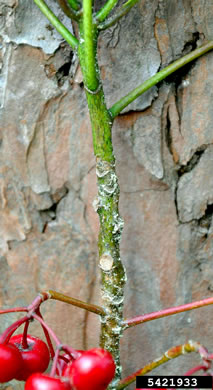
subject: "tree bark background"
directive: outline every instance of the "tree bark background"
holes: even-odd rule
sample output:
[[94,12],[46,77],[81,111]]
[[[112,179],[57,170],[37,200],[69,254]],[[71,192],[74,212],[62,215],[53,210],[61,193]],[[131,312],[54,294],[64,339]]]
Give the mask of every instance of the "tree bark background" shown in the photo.
[[[98,219],[92,205],[96,192],[95,165],[88,112],[77,58],[44,18],[31,0],[0,0],[1,41],[0,52],[0,101],[0,307],[28,305],[40,290],[53,289],[83,300],[99,303],[99,272],[97,264],[97,247]],[[129,106],[114,122],[113,136],[121,193],[120,209],[125,222],[121,245],[122,258],[127,270],[128,280],[126,288],[125,316],[130,317],[213,295],[213,226],[212,222],[213,204],[213,115],[212,102],[213,80],[213,53],[210,52],[149,91]],[[99,48],[99,60],[107,102],[111,105],[132,88],[156,73],[160,69],[213,37],[213,5],[207,0],[141,0],[122,21],[101,34]],[[183,343],[189,339],[197,340],[213,351],[211,324],[213,310],[211,306],[142,325],[126,331],[122,340],[122,361],[125,376],[160,355],[173,345]],[[52,301],[44,304],[42,311],[48,323],[65,342],[79,349],[97,346],[99,324],[96,316],[62,303]],[[160,374],[182,374],[200,359],[192,354],[169,363],[154,372]],[[1,333],[18,315],[9,314],[1,317],[0,326]],[[55,1],[46,1],[69,27],[71,22],[62,15]],[[2,388],[19,389],[22,385],[14,383]],[[40,328],[32,323],[33,333],[40,335]]]

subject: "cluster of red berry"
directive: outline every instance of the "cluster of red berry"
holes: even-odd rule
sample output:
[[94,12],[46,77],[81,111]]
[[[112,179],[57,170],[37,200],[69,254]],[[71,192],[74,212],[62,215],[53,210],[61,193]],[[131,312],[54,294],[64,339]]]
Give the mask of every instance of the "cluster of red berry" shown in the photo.
[[73,389],[78,390],[95,390],[105,390],[113,378],[115,373],[115,365],[111,355],[109,352],[99,348],[95,348],[87,351],[76,351],[76,358],[73,358],[73,354],[65,353],[61,355],[56,353],[53,361],[54,371],[49,375],[43,373],[48,367],[50,359],[50,355],[49,350],[45,342],[38,338],[28,334],[25,341],[22,333],[9,338],[9,342],[0,345],[0,384],[14,379],[26,381],[25,390],[69,390]]
[[[38,296],[29,307],[0,310],[0,314],[11,312],[17,312],[24,311],[28,314],[21,318],[8,327],[0,336],[0,383],[4,383],[13,379],[25,381],[25,390],[105,390],[114,377],[115,373],[115,363],[110,353],[104,349],[98,348],[91,349],[86,351],[76,350],[69,346],[62,344],[51,328],[44,321],[40,312],[40,304],[49,296],[45,293]],[[28,328],[32,320],[37,320],[42,327],[46,338],[47,344],[37,337],[32,336],[28,332]],[[14,332],[24,323],[24,328],[23,333],[14,335]],[[44,374],[49,365],[51,359],[52,360],[52,366],[49,374]],[[57,346],[54,350],[51,337]]]

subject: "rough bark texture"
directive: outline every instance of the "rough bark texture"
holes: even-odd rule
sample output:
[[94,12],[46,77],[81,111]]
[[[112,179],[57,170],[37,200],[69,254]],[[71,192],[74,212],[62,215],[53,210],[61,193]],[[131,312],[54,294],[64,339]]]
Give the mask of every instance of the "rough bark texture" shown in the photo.
[[[0,0],[1,28],[0,67],[1,105],[0,134],[0,307],[29,304],[39,290],[51,288],[84,300],[99,303],[99,270],[97,266],[97,245],[98,219],[92,205],[96,190],[91,130],[81,76],[76,58],[36,8],[32,0]],[[132,104],[114,123],[113,136],[121,193],[120,209],[125,222],[121,246],[128,277],[124,316],[128,317],[213,295],[213,225],[212,221],[213,205],[213,116],[212,103],[213,75],[213,53],[209,53],[148,92]],[[213,37],[213,5],[207,0],[141,0],[123,20],[102,34],[99,43],[99,59],[107,101],[110,105],[136,85],[154,74],[157,70]],[[122,340],[122,361],[125,374],[129,374],[170,347],[190,339],[198,340],[213,352],[211,324],[213,307],[205,308],[145,324],[126,331]],[[48,323],[64,341],[79,349],[97,345],[99,324],[96,316],[64,304],[52,302],[44,303],[43,312]],[[199,359],[191,355],[171,362],[156,372],[163,374],[182,374]],[[0,318],[0,332],[18,316],[10,314]],[[15,383],[5,387],[9,389],[20,389],[22,385]],[[55,2],[48,0],[54,10],[60,14]],[[32,325],[36,333],[41,334],[38,326]],[[64,18],[68,27],[71,23]]]

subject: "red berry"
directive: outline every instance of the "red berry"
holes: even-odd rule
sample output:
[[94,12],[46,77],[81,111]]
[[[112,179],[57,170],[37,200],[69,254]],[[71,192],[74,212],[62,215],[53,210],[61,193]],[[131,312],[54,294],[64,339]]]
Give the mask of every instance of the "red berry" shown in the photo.
[[42,373],[46,370],[49,364],[50,358],[49,350],[45,342],[36,337],[32,336],[28,334],[27,337],[27,344],[28,346],[25,350],[22,345],[23,334],[13,336],[10,340],[10,343],[14,344],[19,350],[22,356],[24,364],[23,365],[23,370],[18,372],[16,379],[20,380],[24,380],[26,381],[29,376],[33,373],[38,372]]
[[90,350],[86,351],[70,365],[69,376],[71,385],[77,390],[105,390],[113,378],[115,373],[115,364],[111,355],[109,352],[99,348],[95,348]]
[[25,390],[71,390],[71,386],[70,386],[69,382],[63,382],[61,379],[48,376],[40,373],[35,373],[37,374],[32,374],[27,380],[25,386]]
[[8,382],[9,381],[15,378],[19,371],[21,371],[23,366],[23,360],[21,355],[18,349],[13,345],[9,343],[7,344],[0,344],[0,383]]

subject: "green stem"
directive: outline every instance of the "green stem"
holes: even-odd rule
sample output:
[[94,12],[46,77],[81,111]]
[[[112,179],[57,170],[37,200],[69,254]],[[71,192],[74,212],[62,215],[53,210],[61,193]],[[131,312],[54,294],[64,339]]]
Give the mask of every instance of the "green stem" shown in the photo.
[[79,5],[78,1],[72,0],[67,0],[68,3],[73,10],[78,11],[80,8],[80,3]]
[[124,320],[125,329],[150,321],[161,318],[176,314],[206,306],[211,305],[213,304],[213,297],[209,298],[207,298],[202,300],[174,307],[173,307],[155,312],[150,313],[139,316],[129,319]]
[[185,65],[198,58],[202,55],[213,49],[213,41],[211,41],[206,44],[186,55],[177,60],[176,61],[160,71],[142,84],[134,89],[121,99],[117,102],[109,109],[109,113],[111,114],[112,120],[126,107],[138,97],[152,87]]
[[118,204],[119,202],[119,190],[118,181],[115,170],[115,160],[112,147],[111,130],[112,124],[107,109],[104,98],[104,94],[102,88],[97,94],[93,95],[86,91],[87,100],[89,109],[92,128],[94,151],[96,158],[96,167],[98,190],[98,195],[96,205],[96,209],[98,213],[100,222],[99,243],[99,265],[101,270],[102,284],[102,304],[106,311],[106,315],[102,318],[100,343],[101,347],[111,352],[116,362],[116,373],[115,382],[120,379],[121,373],[119,344],[123,329],[122,323],[123,319],[123,312],[124,286],[126,279],[124,269],[120,259],[120,252],[119,243],[123,226],[123,222],[119,214]]
[[43,0],[34,0],[35,4],[39,7],[41,11],[47,18],[56,29],[61,35],[68,43],[74,50],[77,49],[78,45],[78,40],[63,24],[50,9]]
[[97,12],[95,19],[99,22],[105,21],[104,20],[112,10],[114,7],[118,2],[118,0],[108,0],[101,9]]
[[92,4],[91,0],[84,0],[83,15],[83,21],[80,25],[81,40],[83,37],[83,42],[80,41],[79,50],[80,63],[84,81],[92,129],[94,153],[96,157],[96,166],[98,193],[96,204],[96,209],[98,213],[100,222],[99,243],[99,265],[101,270],[102,286],[102,304],[107,314],[102,318],[101,327],[100,346],[105,349],[111,352],[116,362],[116,370],[115,381],[109,386],[113,387],[116,381],[120,379],[121,375],[120,356],[119,344],[123,329],[122,325],[123,317],[123,307],[125,276],[125,272],[120,259],[120,252],[119,245],[123,223],[119,214],[118,206],[119,198],[119,190],[118,181],[115,170],[115,161],[113,150],[111,134],[112,126],[112,121],[106,106],[103,89],[99,81],[99,70],[96,56],[97,46],[97,32],[92,23]]
[[69,18],[77,21],[79,18],[79,16],[74,9],[70,8],[67,3],[66,0],[57,0],[60,6],[63,11]]
[[90,114],[90,117],[92,128],[93,141],[94,153],[96,157],[113,165],[115,160],[114,157],[112,144],[111,137],[111,132],[112,124],[111,119],[107,110],[105,102],[104,97],[103,89],[101,89],[97,94],[93,95],[86,91],[87,101]]
[[104,30],[112,26],[113,25],[120,19],[130,11],[130,9],[140,0],[129,0],[121,6],[116,13],[98,25],[98,29],[100,30]]
[[[82,70],[84,77],[84,83],[86,88],[91,91],[96,91],[99,85],[99,79],[96,66],[96,59],[97,37],[97,31],[95,25],[93,24],[92,7],[92,0],[83,0],[83,11],[82,24],[80,24],[80,34],[81,38],[80,42],[79,53],[80,60],[83,65],[84,69]],[[82,57],[84,59],[81,61]]]
[[201,347],[202,347],[199,343],[192,341],[190,341],[186,343],[185,344],[176,346],[171,348],[167,351],[159,358],[150,363],[145,366],[119,382],[116,388],[116,390],[120,390],[125,388],[136,380],[136,376],[143,375],[144,375],[150,372],[154,369],[167,362],[172,359],[176,358],[179,356],[186,354],[186,353],[195,352],[199,353]]

